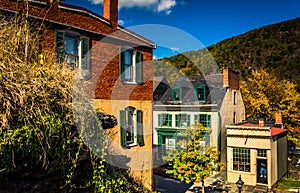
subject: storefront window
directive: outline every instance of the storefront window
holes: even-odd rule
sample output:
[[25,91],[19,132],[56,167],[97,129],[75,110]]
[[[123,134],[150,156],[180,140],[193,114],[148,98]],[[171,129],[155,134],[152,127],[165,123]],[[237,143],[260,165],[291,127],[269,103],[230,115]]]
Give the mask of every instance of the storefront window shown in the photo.
[[250,172],[250,149],[240,148],[233,148],[233,170],[239,171]]

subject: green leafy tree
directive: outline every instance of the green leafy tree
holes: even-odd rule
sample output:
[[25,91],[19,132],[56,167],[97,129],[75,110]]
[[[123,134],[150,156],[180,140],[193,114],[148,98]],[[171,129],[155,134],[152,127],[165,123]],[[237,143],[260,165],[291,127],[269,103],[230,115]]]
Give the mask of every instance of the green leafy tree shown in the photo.
[[171,151],[168,154],[164,159],[168,161],[170,166],[172,166],[172,169],[167,170],[167,174],[172,174],[176,178],[184,182],[188,183],[192,183],[196,181],[202,182],[202,192],[204,193],[204,179],[210,176],[212,171],[219,171],[222,166],[218,158],[219,152],[214,147],[204,146],[201,143],[203,140],[202,134],[208,131],[204,128],[202,124],[196,124],[193,128],[189,129],[184,133],[187,137],[188,140],[182,140],[178,142],[178,148]]

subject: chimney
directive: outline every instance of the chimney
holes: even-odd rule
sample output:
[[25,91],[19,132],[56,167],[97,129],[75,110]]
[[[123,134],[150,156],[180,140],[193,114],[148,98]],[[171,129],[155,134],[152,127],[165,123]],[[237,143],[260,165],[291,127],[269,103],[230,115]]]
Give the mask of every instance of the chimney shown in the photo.
[[282,120],[282,116],[281,112],[275,112],[275,116],[274,114],[275,120],[275,125],[280,126],[282,129],[283,125]]
[[103,5],[103,17],[109,21],[110,21],[111,25],[112,25],[113,31],[117,31],[118,23],[118,0],[104,0]]
[[229,68],[223,68],[223,83],[224,87],[228,87],[236,90],[239,90],[239,73],[234,71]]
[[258,124],[259,126],[263,127],[264,125],[264,120],[263,119],[259,119]]

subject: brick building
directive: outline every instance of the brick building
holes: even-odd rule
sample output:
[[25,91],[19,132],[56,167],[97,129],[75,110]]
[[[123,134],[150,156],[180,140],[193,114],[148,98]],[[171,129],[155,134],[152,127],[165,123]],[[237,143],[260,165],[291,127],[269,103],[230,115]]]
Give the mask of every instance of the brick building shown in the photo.
[[[95,109],[101,109],[103,112],[114,115],[118,121],[118,125],[108,130],[109,135],[112,140],[113,146],[112,154],[122,155],[128,158],[126,166],[132,169],[132,174],[148,188],[152,188],[152,108],[153,94],[152,71],[152,52],[156,45],[151,41],[137,34],[118,25],[118,0],[104,0],[102,16],[83,8],[54,1],[38,0],[28,0],[28,15],[30,19],[44,24],[44,30],[42,30],[41,51],[44,55],[48,56],[47,60],[54,59],[58,62],[65,62],[73,68],[78,68],[78,79],[89,83],[86,89],[89,94],[89,98],[94,100]],[[1,0],[0,5],[0,11],[5,15],[10,14],[12,15],[26,12],[26,5],[24,1],[11,0]],[[141,157],[139,152],[144,153]]]

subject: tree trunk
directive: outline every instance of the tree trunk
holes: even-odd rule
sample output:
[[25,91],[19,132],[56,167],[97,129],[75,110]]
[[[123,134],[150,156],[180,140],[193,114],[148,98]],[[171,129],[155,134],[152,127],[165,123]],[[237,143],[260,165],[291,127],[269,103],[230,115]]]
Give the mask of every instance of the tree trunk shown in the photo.
[[204,179],[201,180],[202,184],[202,193],[205,193],[204,180]]

